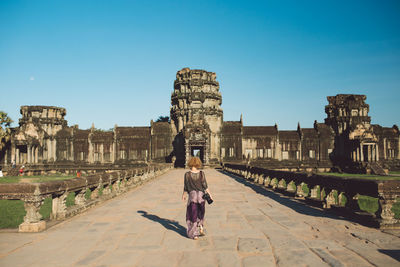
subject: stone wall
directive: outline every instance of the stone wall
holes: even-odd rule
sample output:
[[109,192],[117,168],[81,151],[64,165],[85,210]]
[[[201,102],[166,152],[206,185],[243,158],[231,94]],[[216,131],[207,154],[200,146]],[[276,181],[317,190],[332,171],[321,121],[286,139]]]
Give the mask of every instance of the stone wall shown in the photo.
[[293,172],[273,170],[237,164],[224,164],[223,170],[252,181],[257,184],[286,192],[295,196],[320,202],[324,208],[328,209],[332,207],[336,207],[346,211],[350,211],[354,213],[366,212],[370,213],[370,218],[381,228],[385,229],[396,228],[400,228],[400,180],[370,180],[359,178],[349,178],[323,175]]
[[[52,208],[51,219],[56,220],[61,220],[79,213],[101,202],[121,194],[132,188],[169,170],[173,166],[170,164],[159,164],[143,168],[134,168],[106,173],[106,172],[68,180],[36,183],[0,184],[0,199],[9,200],[23,200],[26,213],[23,223],[19,226],[19,232],[38,232],[46,229],[46,223],[39,212],[45,198],[52,198]],[[68,208],[66,205],[66,198],[73,192],[75,205]]]
[[65,118],[66,112],[64,108],[48,106],[21,106],[20,126],[13,129],[11,140],[0,153],[0,165],[9,166],[13,160],[18,165],[32,166],[50,164],[75,164],[97,166],[145,164],[149,162],[169,162],[174,161],[176,166],[182,167],[186,166],[188,159],[196,153],[200,156],[205,165],[242,161],[248,163],[256,161],[272,168],[278,160],[281,166],[308,168],[332,166],[347,172],[383,173],[389,169],[396,170],[400,169],[400,132],[397,126],[385,127],[370,124],[371,119],[368,115],[369,109],[365,95],[341,94],[327,97],[329,104],[324,108],[327,115],[324,123],[314,122],[313,128],[302,128],[299,124],[296,130],[279,130],[278,125],[270,126],[244,126],[242,117],[237,121],[223,121],[222,98],[215,72],[185,68],[177,72],[171,97],[170,122],[151,122],[149,127],[115,127],[107,132],[93,128],[84,130],[76,126],[68,127]]

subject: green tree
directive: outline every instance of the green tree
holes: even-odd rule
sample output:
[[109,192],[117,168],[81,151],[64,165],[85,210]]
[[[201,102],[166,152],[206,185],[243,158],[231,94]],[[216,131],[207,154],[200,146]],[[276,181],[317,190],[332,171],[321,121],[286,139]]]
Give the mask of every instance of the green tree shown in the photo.
[[2,150],[5,145],[10,139],[11,135],[11,131],[10,126],[13,121],[12,120],[10,117],[9,118],[6,112],[0,111],[0,151]]
[[169,116],[159,116],[159,118],[155,121],[158,122],[169,122]]

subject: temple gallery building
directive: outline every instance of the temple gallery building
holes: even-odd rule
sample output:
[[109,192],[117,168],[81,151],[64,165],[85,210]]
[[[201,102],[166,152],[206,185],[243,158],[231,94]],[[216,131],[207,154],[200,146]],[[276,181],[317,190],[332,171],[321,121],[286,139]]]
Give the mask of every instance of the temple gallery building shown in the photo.
[[277,125],[269,126],[244,126],[242,118],[237,121],[223,121],[222,99],[215,73],[202,70],[193,70],[185,68],[177,72],[171,96],[170,122],[151,122],[149,127],[116,127],[108,132],[93,128],[84,130],[74,126],[69,126],[64,118],[66,114],[65,108],[50,106],[21,106],[22,117],[19,121],[19,127],[13,128],[11,140],[0,154],[0,163],[7,166],[14,160],[16,164],[33,165],[55,165],[59,166],[75,164],[91,166],[96,165],[129,165],[150,162],[175,162],[175,166],[185,166],[191,155],[198,155],[206,166],[224,162],[256,162],[272,168],[295,167],[326,167],[339,166],[344,168],[377,170],[381,167],[398,169],[400,160],[399,128],[395,125],[391,128],[371,124],[371,119],[368,115],[369,109],[365,95],[342,94],[327,97],[328,103],[325,108],[327,116],[323,124],[315,121],[313,128],[301,128],[300,124],[295,131],[280,131]]

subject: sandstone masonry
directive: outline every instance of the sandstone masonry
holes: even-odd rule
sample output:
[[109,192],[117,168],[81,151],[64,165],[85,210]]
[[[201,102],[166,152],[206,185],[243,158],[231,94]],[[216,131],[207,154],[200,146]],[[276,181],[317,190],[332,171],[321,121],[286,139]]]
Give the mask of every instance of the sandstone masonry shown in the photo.
[[314,122],[314,128],[302,128],[299,124],[295,131],[279,131],[278,125],[268,126],[244,126],[242,117],[239,121],[223,121],[222,98],[215,72],[185,68],[177,72],[171,97],[170,122],[151,122],[149,127],[115,127],[110,131],[98,130],[94,128],[83,130],[75,126],[69,126],[64,118],[66,112],[65,108],[46,106],[22,106],[19,127],[12,129],[12,139],[0,153],[0,163],[8,167],[14,160],[18,165],[35,166],[54,164],[58,166],[76,164],[83,166],[129,166],[154,162],[174,162],[176,166],[185,166],[189,157],[197,154],[207,166],[223,162],[249,162],[272,169],[309,170],[326,170],[334,166],[347,171],[370,172],[383,174],[388,169],[400,169],[400,134],[397,126],[387,127],[371,124],[371,119],[368,115],[369,105],[365,103],[366,95],[341,94],[328,97],[328,104],[325,109],[327,116],[324,123]]

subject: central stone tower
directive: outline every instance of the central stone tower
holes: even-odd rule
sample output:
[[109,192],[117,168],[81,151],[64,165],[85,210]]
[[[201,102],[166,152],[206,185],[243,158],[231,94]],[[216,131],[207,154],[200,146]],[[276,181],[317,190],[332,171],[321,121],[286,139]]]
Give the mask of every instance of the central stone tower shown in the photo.
[[220,158],[220,148],[221,130],[223,122],[223,112],[221,107],[222,99],[215,73],[202,70],[192,70],[187,67],[177,72],[176,79],[174,83],[174,90],[171,96],[171,108],[170,113],[173,130],[176,137],[174,143],[174,149],[177,165],[187,165],[190,156],[199,156],[205,165],[218,162]]

